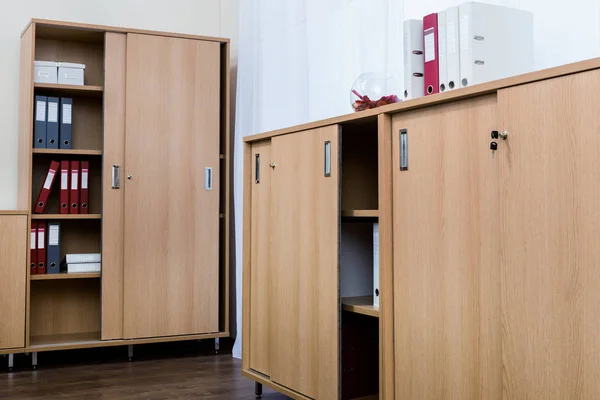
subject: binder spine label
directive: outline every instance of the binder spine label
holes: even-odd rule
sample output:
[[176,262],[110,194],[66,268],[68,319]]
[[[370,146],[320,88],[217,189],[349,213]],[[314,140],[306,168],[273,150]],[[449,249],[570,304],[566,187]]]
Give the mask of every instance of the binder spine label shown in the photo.
[[63,170],[61,173],[61,189],[67,189],[68,187],[68,171]]
[[36,112],[36,121],[46,122],[46,105],[45,101],[37,101]]
[[63,104],[62,117],[62,123],[65,124],[71,124],[72,122],[72,105],[70,104]]
[[57,225],[49,225],[48,245],[58,245],[59,243],[59,226]]
[[74,171],[73,170],[71,177],[71,189],[73,190],[77,190],[78,188],[78,173]]
[[49,102],[48,105],[48,122],[58,122],[58,103],[54,102]]
[[45,232],[43,231],[38,231],[38,249],[44,249],[45,247]]
[[434,29],[432,28],[425,31],[424,41],[425,49],[424,48],[425,56],[425,62],[429,62],[435,60],[435,42]]
[[457,52],[456,45],[455,24],[453,20],[448,20],[446,28],[447,52],[449,54]]
[[469,50],[470,46],[469,23],[469,15],[464,15],[460,17],[459,27],[460,33],[460,47],[461,51],[465,51]]
[[44,189],[48,189],[49,190],[50,188],[55,175],[56,171],[52,170],[49,170],[45,181],[43,187]]
[[81,179],[81,189],[88,189],[88,171],[86,170],[82,170]]
[[31,231],[30,236],[30,249],[36,249],[36,233],[35,231]]

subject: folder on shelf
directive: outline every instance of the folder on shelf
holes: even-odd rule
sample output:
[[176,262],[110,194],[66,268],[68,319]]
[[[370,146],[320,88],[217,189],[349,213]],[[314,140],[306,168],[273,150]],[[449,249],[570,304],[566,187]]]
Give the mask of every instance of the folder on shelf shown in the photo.
[[424,53],[424,70],[425,86],[424,88],[425,96],[437,93],[439,92],[439,74],[438,51],[438,38],[437,13],[427,15],[423,19]]
[[67,264],[93,263],[101,263],[101,253],[82,253],[80,254],[66,254],[63,262]]
[[30,274],[32,275],[37,274],[37,225],[38,227],[37,221],[31,221],[30,238]]
[[69,214],[79,214],[79,177],[80,173],[79,168],[80,168],[79,161],[71,161],[70,164],[70,205]]
[[70,201],[69,200],[69,193],[70,187],[69,183],[70,179],[70,162],[62,160],[60,168],[61,170],[60,202],[60,214],[68,214]]
[[60,149],[72,149],[72,98],[60,98]]
[[63,260],[60,267],[61,272],[68,273],[86,273],[101,272],[101,262],[93,263],[67,263]]
[[459,10],[457,6],[446,8],[446,71],[447,86],[446,90],[452,90],[460,87],[460,63],[459,40]]
[[46,221],[38,221],[37,234],[37,261],[38,265],[37,270],[37,274],[46,274],[46,258],[47,258],[45,242],[46,225]]
[[413,19],[404,21],[403,25],[404,63],[404,99],[412,99],[424,96],[424,62],[423,39],[423,24],[422,20]]
[[379,245],[379,228],[378,223],[374,223],[373,226],[373,305],[379,307]]
[[33,148],[46,148],[47,130],[47,119],[46,115],[47,107],[47,96],[35,96],[35,111],[34,134],[34,141]]
[[527,11],[495,5],[473,2],[468,2],[459,5],[460,57],[460,86],[464,87],[525,73],[531,71],[533,67],[533,14]]
[[446,11],[441,11],[437,13],[438,22],[438,65],[439,75],[438,79],[439,87],[439,92],[446,92],[448,84],[447,79],[447,65],[446,34]]
[[89,161],[81,161],[80,196],[80,208],[79,212],[82,214],[88,214],[89,210],[88,211],[89,193],[88,187],[89,173]]
[[34,211],[34,213],[43,213],[45,210],[49,196],[53,186],[57,172],[59,168],[59,163],[56,161],[52,161],[49,168],[45,179],[42,187],[39,193]]
[[47,257],[47,274],[58,274],[60,271],[60,223],[57,221],[49,221],[47,226],[48,232]]
[[48,97],[47,100],[47,148],[58,149],[59,147],[59,98],[53,97]]

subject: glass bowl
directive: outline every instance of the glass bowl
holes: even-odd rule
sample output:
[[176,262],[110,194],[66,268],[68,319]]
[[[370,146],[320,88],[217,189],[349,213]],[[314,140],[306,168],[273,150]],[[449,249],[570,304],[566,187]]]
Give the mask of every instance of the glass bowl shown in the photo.
[[391,74],[379,72],[362,73],[354,82],[350,94],[350,102],[354,111],[361,111],[374,108],[381,106],[395,103],[401,101],[397,94],[401,92],[399,83]]

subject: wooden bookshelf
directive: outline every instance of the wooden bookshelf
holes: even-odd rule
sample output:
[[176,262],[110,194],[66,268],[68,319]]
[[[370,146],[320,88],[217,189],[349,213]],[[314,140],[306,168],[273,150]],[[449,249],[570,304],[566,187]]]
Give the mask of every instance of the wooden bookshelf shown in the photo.
[[31,218],[34,220],[88,220],[101,219],[103,215],[99,214],[32,214]]
[[34,88],[37,92],[42,93],[49,93],[56,96],[88,96],[97,97],[102,96],[104,90],[102,86],[94,85],[85,85],[81,86],[73,85],[56,84],[40,83],[34,83]]
[[33,154],[60,155],[72,155],[95,156],[102,156],[102,150],[96,150],[74,149],[49,149],[33,148]]
[[364,296],[362,297],[356,297],[342,298],[342,306],[343,310],[364,315],[375,317],[379,318],[379,307],[373,306],[373,296]]
[[37,281],[44,280],[52,280],[75,279],[86,279],[101,278],[101,272],[89,272],[87,273],[69,273],[49,274],[31,275],[29,279]]

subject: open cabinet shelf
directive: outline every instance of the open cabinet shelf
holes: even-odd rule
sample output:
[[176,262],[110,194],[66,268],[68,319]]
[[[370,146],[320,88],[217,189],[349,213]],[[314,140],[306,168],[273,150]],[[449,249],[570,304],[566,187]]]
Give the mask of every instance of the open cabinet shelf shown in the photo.
[[101,97],[104,90],[102,86],[92,85],[84,85],[80,86],[74,85],[39,83],[34,83],[34,88],[37,94],[47,94],[55,96],[86,96]]
[[343,210],[341,213],[342,217],[364,218],[378,218],[379,214],[378,210]]
[[53,280],[76,279],[86,279],[101,278],[101,272],[89,272],[87,273],[69,273],[49,274],[31,275],[30,278],[32,281],[49,280]]
[[32,336],[30,339],[30,347],[34,348],[37,346],[41,347],[54,346],[68,346],[74,344],[83,344],[87,342],[93,343],[100,340],[100,331],[95,332],[74,333],[66,334],[60,334],[46,335]]
[[74,155],[95,156],[102,156],[102,150],[96,150],[74,149],[51,149],[33,148],[33,154],[40,154],[65,155]]
[[379,307],[373,305],[373,296],[362,296],[360,297],[354,297],[342,298],[342,310],[350,312],[379,318]]

